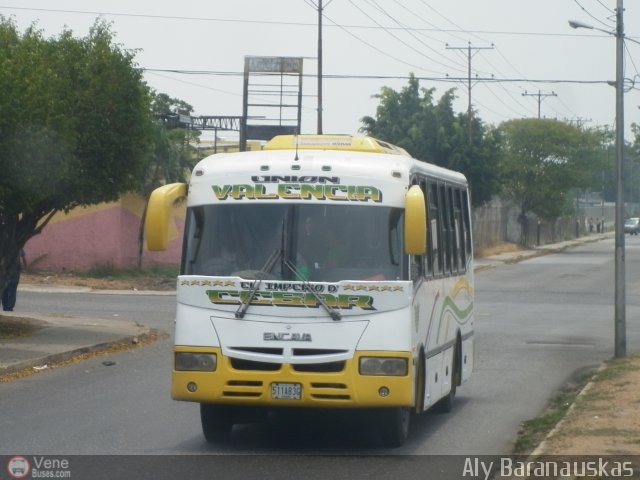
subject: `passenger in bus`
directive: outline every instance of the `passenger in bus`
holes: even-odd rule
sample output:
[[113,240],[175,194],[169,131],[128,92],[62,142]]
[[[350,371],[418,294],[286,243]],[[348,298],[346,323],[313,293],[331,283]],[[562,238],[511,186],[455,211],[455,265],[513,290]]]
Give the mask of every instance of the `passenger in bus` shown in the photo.
[[311,270],[316,270],[333,268],[337,268],[343,266],[346,259],[335,228],[331,223],[325,219],[308,217],[304,219],[303,232],[299,239],[298,249],[301,256]]

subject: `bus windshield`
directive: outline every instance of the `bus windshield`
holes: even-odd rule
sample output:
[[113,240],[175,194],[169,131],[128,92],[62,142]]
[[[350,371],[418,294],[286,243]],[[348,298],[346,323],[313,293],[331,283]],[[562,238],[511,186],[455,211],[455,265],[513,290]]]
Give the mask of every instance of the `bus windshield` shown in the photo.
[[182,275],[234,276],[249,279],[301,280],[335,282],[342,280],[369,280],[373,281],[406,279],[406,262],[402,254],[402,209],[386,207],[361,207],[341,205],[272,204],[257,205],[206,205],[189,207],[187,214],[181,271]]

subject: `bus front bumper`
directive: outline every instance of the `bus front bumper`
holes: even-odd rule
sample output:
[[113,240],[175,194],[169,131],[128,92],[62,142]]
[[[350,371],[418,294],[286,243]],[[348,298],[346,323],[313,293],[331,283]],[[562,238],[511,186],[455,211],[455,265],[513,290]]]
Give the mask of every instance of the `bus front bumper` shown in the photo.
[[[176,400],[209,403],[279,407],[347,408],[412,406],[414,401],[413,360],[410,352],[357,351],[352,359],[346,360],[340,371],[323,371],[323,364],[244,364],[241,369],[231,358],[223,356],[220,348],[175,346],[174,352],[208,353],[216,355],[216,367],[214,371],[183,371],[173,370],[171,390],[172,398]],[[405,375],[363,375],[359,373],[360,357],[384,358],[405,358],[407,367]]]

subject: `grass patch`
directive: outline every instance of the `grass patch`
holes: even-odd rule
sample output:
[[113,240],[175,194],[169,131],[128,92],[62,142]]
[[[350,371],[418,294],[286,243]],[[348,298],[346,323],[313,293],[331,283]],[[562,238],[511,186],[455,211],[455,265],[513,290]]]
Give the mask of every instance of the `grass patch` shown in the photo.
[[527,454],[534,450],[546,437],[553,428],[565,417],[568,410],[575,401],[576,397],[593,376],[593,372],[589,372],[580,375],[566,386],[558,395],[553,398],[543,413],[538,417],[524,421],[519,432],[514,445],[513,454]]
[[637,437],[639,432],[636,430],[624,429],[612,427],[608,428],[589,429],[587,428],[579,429],[573,429],[565,433],[566,435],[570,435],[610,437],[615,437],[619,438],[623,437],[628,438]]
[[611,380],[615,380],[629,372],[636,371],[637,367],[633,365],[632,361],[628,358],[622,358],[618,359],[613,359],[606,362],[606,368],[600,371],[594,376],[593,381],[598,382]]

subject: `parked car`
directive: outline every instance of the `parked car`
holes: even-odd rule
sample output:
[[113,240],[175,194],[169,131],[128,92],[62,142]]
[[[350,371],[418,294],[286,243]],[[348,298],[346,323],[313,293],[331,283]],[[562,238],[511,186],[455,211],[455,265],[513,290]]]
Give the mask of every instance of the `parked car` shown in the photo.
[[624,233],[628,233],[630,234],[637,235],[640,231],[640,218],[636,217],[633,217],[626,220],[624,226]]

